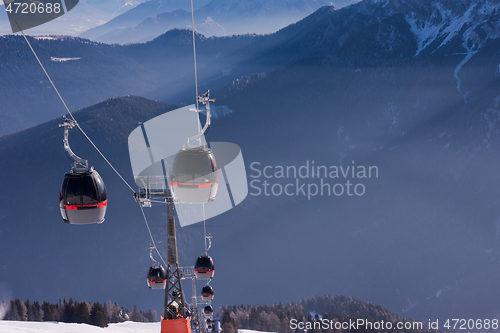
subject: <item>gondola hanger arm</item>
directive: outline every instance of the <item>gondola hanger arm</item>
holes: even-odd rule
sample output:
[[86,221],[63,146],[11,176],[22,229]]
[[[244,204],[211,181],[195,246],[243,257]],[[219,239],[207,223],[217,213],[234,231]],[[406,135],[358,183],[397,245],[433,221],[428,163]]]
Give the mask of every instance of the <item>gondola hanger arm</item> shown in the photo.
[[[203,103],[206,107],[206,122],[204,126],[199,133],[195,135],[188,138],[188,146],[190,147],[194,147],[201,146],[201,138],[207,130],[211,123],[211,117],[210,102],[215,102],[215,99],[211,99],[210,96],[210,91],[209,89],[206,93],[198,95],[197,98],[197,102],[199,102]],[[197,108],[197,109],[193,111],[199,112],[204,111]]]
[[85,159],[81,158],[74,153],[71,148],[69,144],[69,129],[73,128],[77,126],[77,122],[73,119],[69,119],[65,117],[64,118],[64,123],[60,124],[59,123],[59,127],[64,127],[64,134],[63,143],[65,151],[67,152],[69,156],[73,159],[74,163],[73,169],[76,170],[80,168],[76,168],[78,164],[82,165],[84,170],[89,170],[88,161]]

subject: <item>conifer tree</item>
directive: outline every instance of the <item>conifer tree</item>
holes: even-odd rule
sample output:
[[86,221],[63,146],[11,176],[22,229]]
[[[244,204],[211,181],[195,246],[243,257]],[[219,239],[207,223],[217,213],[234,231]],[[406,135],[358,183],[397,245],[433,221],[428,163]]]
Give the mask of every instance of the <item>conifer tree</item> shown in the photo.
[[259,320],[259,313],[256,308],[257,307],[252,307],[251,312],[250,310],[249,325],[251,330],[258,330],[260,329]]
[[75,322],[78,323],[82,323],[89,324],[90,322],[90,313],[86,303],[84,302],[80,302],[82,303],[76,303],[75,306]]
[[106,316],[106,319],[108,323],[111,323],[112,313],[112,308],[111,310],[112,304],[110,300],[107,301],[107,302],[103,304],[103,309]]
[[230,322],[228,323],[224,323],[226,324],[222,325],[222,331],[225,333],[235,333],[237,332],[232,323]]
[[27,310],[26,305],[17,298],[16,298],[14,302],[14,305],[17,310],[17,315],[19,319],[16,320],[23,321],[27,321]]
[[25,303],[27,314],[27,321],[34,321],[34,314],[32,306],[28,298]]
[[157,311],[155,310],[147,310],[144,315],[146,319],[150,322],[156,322],[157,320]]
[[134,322],[142,322],[145,320],[142,317],[142,316],[138,310],[136,305],[134,305],[134,309],[132,311],[129,316],[130,320]]
[[65,302],[64,305],[61,321],[67,323],[74,323],[76,318],[76,312],[73,300],[70,297],[69,302]]
[[51,304],[45,301],[42,303],[43,317],[43,321],[54,321],[52,311]]
[[118,303],[114,303],[112,307],[112,313],[111,322],[116,323],[122,322],[124,321],[122,317],[120,315],[120,309],[117,304]]
[[90,315],[90,324],[96,326],[102,327],[103,328],[108,326],[105,313],[103,308],[101,304],[97,302],[93,303]]
[[35,301],[32,305],[34,316],[33,320],[39,322],[43,321],[43,311],[38,301]]

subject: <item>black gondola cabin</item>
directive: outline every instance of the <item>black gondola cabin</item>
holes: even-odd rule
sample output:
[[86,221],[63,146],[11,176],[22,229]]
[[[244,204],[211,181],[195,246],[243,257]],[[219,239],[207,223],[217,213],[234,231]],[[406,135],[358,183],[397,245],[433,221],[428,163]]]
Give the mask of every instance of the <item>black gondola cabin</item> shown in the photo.
[[212,306],[208,305],[206,306],[205,306],[204,310],[204,314],[206,315],[210,315],[209,316],[213,314],[213,310]]
[[165,289],[166,287],[167,274],[165,269],[160,265],[158,266],[152,266],[149,270],[147,277],[147,281],[149,289]]
[[213,288],[209,285],[205,285],[202,289],[201,294],[202,299],[205,300],[213,300],[214,294]]
[[207,253],[203,253],[200,257],[197,258],[194,268],[196,277],[198,279],[212,279],[214,275],[214,264],[213,260]]
[[107,205],[107,192],[103,181],[98,172],[92,168],[83,172],[68,171],[65,175],[61,185],[59,200],[60,208],[63,219],[65,223],[76,224],[91,224],[104,222]]

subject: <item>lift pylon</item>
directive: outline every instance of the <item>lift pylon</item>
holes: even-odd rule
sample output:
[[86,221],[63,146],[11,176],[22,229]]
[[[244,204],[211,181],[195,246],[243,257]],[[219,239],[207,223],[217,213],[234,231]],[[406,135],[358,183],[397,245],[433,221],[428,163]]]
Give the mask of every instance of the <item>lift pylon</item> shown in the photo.
[[[136,194],[136,199],[139,204],[144,207],[151,207],[152,202],[167,204],[167,269],[167,278],[165,292],[164,310],[161,325],[161,333],[191,333],[190,312],[184,296],[181,280],[182,276],[182,271],[178,263],[178,259],[176,237],[175,214],[175,207],[172,195],[169,189],[165,189],[161,191],[153,191],[148,185]],[[147,178],[145,184],[151,184]]]
[[190,319],[190,315],[187,304],[184,297],[181,280],[181,273],[178,262],[175,221],[175,206],[169,190],[166,198],[167,208],[167,242],[168,246],[167,251],[167,283],[165,293],[164,313],[161,328],[161,333],[191,333]]

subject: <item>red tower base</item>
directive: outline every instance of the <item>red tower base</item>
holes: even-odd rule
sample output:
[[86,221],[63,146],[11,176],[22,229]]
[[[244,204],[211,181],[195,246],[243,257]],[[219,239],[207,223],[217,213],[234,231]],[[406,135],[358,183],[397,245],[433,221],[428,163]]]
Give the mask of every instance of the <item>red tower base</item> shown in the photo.
[[191,333],[190,319],[165,319],[161,321],[161,333]]

